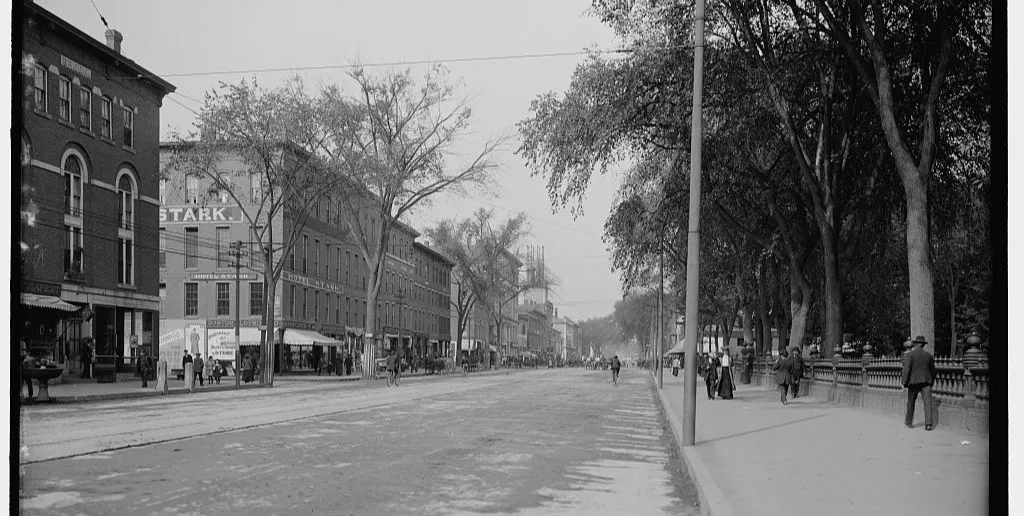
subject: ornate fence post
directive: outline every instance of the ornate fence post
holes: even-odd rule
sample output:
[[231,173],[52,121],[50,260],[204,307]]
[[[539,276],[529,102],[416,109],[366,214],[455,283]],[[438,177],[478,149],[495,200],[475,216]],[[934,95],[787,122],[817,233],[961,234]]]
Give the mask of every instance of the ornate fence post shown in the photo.
[[983,353],[978,347],[981,342],[980,336],[973,332],[967,340],[967,344],[969,348],[964,354],[963,358],[964,374],[964,401],[974,401],[977,399],[976,394],[977,389],[972,370],[980,364]]
[[842,357],[841,345],[834,350],[832,358],[832,379],[829,398],[832,402],[838,401],[838,365]]

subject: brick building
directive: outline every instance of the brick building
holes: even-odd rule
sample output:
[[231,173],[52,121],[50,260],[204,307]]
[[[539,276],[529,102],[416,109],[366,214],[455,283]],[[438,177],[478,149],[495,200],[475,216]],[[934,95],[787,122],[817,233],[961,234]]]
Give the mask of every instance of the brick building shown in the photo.
[[67,370],[76,372],[86,339],[95,339],[96,371],[103,376],[129,364],[138,347],[154,350],[159,326],[158,269],[158,152],[160,109],[163,97],[176,88],[121,53],[122,34],[108,29],[104,45],[30,0],[17,5],[15,23],[20,23],[22,74],[15,78],[15,93],[21,85],[22,104],[20,134],[22,148],[20,300],[24,314],[19,332],[38,356],[64,363]]
[[[161,294],[164,318],[160,345],[180,356],[185,348],[228,363],[234,359],[235,309],[241,309],[239,317],[241,353],[254,352],[261,341],[266,293],[262,259],[251,225],[241,213],[257,214],[256,205],[263,196],[259,182],[249,175],[247,167],[238,157],[222,156],[216,165],[225,180],[244,182],[230,188],[244,204],[240,205],[229,195],[211,191],[212,179],[186,175],[168,165],[178,144],[164,143],[160,149],[166,181],[161,185]],[[275,250],[299,231],[293,251],[282,259],[286,261],[275,294],[275,370],[279,372],[322,371],[339,358],[350,355],[358,365],[367,308],[366,288],[369,274],[359,247],[347,231],[345,203],[354,201],[333,195],[314,205],[304,223],[298,215],[283,210],[272,219]],[[391,232],[373,332],[378,350],[396,349],[400,334],[406,356],[424,356],[433,344],[449,341],[447,319],[447,292],[440,286],[449,279],[451,262],[416,241],[417,231],[400,223]],[[230,243],[242,241],[247,252],[238,276],[240,306],[235,307],[235,263],[229,252]],[[257,220],[261,227],[268,222]]]

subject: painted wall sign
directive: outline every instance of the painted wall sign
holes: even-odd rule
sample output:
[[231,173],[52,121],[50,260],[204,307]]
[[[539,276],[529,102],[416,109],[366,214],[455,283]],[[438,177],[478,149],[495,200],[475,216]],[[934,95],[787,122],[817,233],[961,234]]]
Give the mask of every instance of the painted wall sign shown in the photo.
[[[189,273],[189,279],[195,281],[235,281],[237,275],[233,272],[227,273]],[[257,275],[254,273],[238,273],[238,279],[242,281],[253,281],[257,279]]]
[[85,66],[64,55],[61,55],[61,65],[88,79],[91,79],[91,70]]
[[21,284],[22,292],[49,296],[60,297],[63,285],[27,280],[23,280]]
[[171,206],[159,208],[160,223],[175,223],[186,224],[240,222],[244,222],[244,217],[240,208],[235,206],[206,207],[195,205],[187,206]]
[[[228,329],[233,329],[235,322],[233,318],[229,319],[207,319],[207,328]],[[261,318],[250,318],[248,319],[239,319],[239,326],[242,328],[257,328],[261,326]],[[275,327],[279,328],[283,326],[283,321],[275,319]]]
[[288,271],[282,271],[281,278],[286,281],[297,283],[320,289],[333,291],[340,293],[344,292],[343,288],[340,284],[330,281],[315,278],[311,278]]

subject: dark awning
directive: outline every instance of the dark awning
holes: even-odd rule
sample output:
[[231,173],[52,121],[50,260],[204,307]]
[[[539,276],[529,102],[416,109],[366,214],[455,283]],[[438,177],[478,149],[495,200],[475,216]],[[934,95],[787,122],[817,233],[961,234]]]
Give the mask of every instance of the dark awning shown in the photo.
[[21,304],[34,307],[53,309],[68,312],[77,312],[81,307],[68,303],[56,297],[29,293],[21,293],[20,298]]

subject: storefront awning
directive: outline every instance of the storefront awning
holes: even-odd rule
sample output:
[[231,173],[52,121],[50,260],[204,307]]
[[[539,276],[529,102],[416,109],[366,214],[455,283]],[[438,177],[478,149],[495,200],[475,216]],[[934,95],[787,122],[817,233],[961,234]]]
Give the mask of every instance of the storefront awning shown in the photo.
[[29,293],[21,293],[20,298],[21,304],[34,307],[53,309],[68,312],[77,312],[81,307],[68,303],[56,297]]
[[323,335],[315,331],[311,330],[293,329],[289,328],[284,331],[283,343],[287,345],[309,345],[332,346],[342,346],[343,342]]

